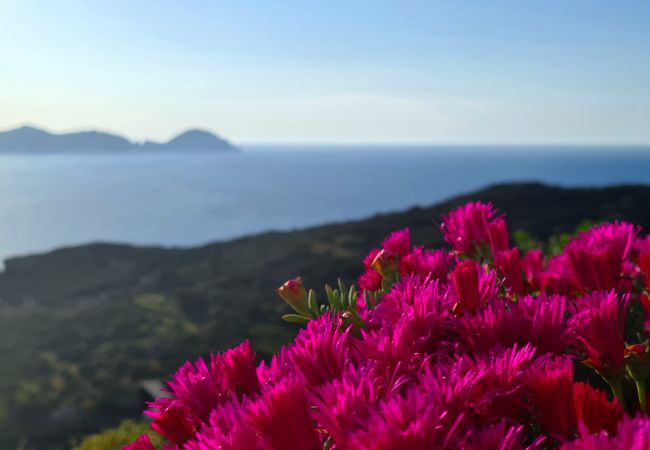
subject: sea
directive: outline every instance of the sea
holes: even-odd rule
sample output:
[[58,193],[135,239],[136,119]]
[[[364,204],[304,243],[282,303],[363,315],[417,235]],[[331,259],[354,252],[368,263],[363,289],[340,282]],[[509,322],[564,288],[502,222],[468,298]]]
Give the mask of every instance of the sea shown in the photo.
[[374,214],[433,204],[444,199],[500,182],[537,181],[563,186],[601,186],[626,183],[650,184],[650,147],[431,146],[341,146],[258,145],[245,147],[238,153],[135,153],[28,155],[0,154],[0,262],[12,256],[46,252],[56,248],[94,242],[109,242],[176,247],[187,247],[274,230],[290,230],[321,224],[368,217]]

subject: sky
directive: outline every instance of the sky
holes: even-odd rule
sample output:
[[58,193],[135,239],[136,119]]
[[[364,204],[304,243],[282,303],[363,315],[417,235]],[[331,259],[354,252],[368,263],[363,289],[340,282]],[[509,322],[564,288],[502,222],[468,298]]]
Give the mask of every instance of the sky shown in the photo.
[[135,140],[164,140],[189,127],[207,128],[238,143],[278,143],[591,144],[650,144],[650,0],[579,0],[319,1],[228,1],[114,0],[110,2],[81,0],[0,0],[0,130],[31,123],[58,132],[95,129],[117,132]]

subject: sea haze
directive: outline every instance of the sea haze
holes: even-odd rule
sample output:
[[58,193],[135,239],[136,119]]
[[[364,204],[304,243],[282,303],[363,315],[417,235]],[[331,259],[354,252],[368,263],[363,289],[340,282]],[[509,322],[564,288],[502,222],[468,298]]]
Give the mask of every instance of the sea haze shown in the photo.
[[497,182],[533,180],[568,186],[596,186],[625,183],[650,183],[650,148],[490,147],[380,147],[248,146],[238,153],[213,154],[202,152],[156,154],[48,155],[28,156],[0,154],[0,260],[15,255],[40,252],[59,247],[95,241],[111,241],[147,245],[188,246],[270,230],[283,230],[357,218],[418,205],[427,205],[447,197]]

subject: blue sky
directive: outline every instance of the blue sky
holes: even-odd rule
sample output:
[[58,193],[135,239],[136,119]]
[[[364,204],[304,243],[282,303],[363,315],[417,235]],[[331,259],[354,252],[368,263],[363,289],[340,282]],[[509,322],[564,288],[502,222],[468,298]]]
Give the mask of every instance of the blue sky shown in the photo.
[[650,144],[650,0],[440,1],[142,1],[0,0],[0,127],[4,129],[28,122],[57,131],[97,128],[123,133],[133,139],[165,139],[183,129],[196,126],[212,129],[236,142],[391,143],[610,143]]

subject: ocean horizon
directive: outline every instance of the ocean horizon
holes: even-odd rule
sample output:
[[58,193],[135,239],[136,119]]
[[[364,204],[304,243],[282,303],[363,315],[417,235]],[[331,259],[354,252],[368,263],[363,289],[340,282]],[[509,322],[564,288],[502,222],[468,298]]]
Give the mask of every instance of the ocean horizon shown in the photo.
[[375,214],[432,204],[449,197],[501,182],[533,181],[568,187],[650,183],[650,146],[608,146],[380,145],[297,145],[259,144],[243,146],[243,151],[236,153],[125,153],[28,155],[0,154],[0,260],[20,255],[46,252],[56,248],[101,241],[145,245],[184,247],[231,239],[273,230],[283,231],[329,223],[364,218]]

